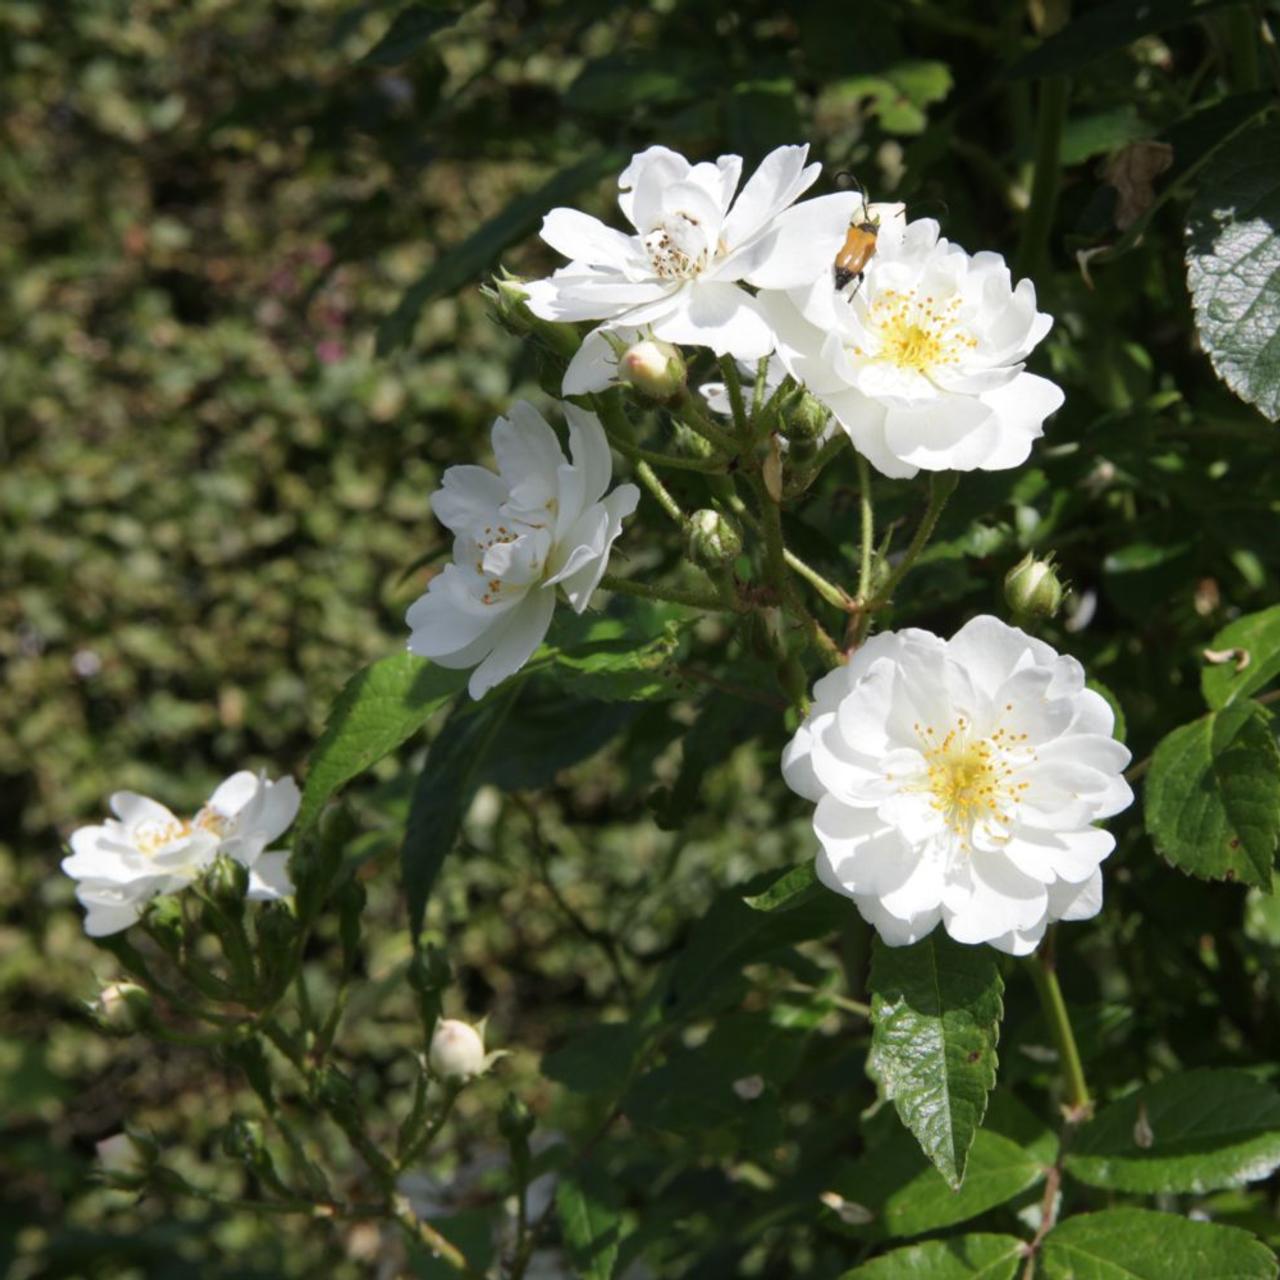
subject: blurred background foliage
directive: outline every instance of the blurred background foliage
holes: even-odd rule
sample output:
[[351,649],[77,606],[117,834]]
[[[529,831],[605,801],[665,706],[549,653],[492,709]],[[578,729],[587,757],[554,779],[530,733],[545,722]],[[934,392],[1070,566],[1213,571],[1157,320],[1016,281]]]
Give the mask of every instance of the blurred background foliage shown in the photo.
[[[433,5],[292,0],[0,0],[0,1071],[0,1270],[37,1275],[363,1275],[385,1264],[376,1235],[121,1198],[88,1186],[92,1146],[132,1115],[208,1160],[239,1087],[186,1050],[102,1039],[79,1012],[113,966],[83,938],[69,883],[55,873],[62,838],[124,786],[188,807],[236,767],[300,774],[329,702],[355,669],[403,644],[402,614],[444,544],[425,501],[444,467],[483,454],[489,422],[514,394],[541,395],[538,355],[488,320],[476,283],[499,260],[528,277],[556,264],[532,234],[552,203],[609,212],[620,159],[656,141],[698,157],[808,140],[831,185],[842,169],[967,247],[1022,255],[1056,324],[1041,363],[1068,395],[1031,467],[966,479],[902,611],[944,634],[973,611],[1000,611],[998,580],[1025,549],[1055,550],[1077,592],[1066,625],[1045,632],[1119,694],[1135,756],[1198,711],[1199,651],[1230,618],[1276,599],[1276,430],[1223,389],[1195,344],[1182,268],[1181,199],[1160,203],[1136,245],[1123,228],[1152,207],[1130,144],[1175,139],[1174,170],[1197,155],[1196,110],[1219,109],[1213,138],[1249,122],[1271,100],[1240,33],[1247,6],[1166,4],[1163,30],[1086,27],[1071,73],[1060,204],[1043,249],[1023,238],[1034,151],[1038,30],[1059,19],[1055,4],[712,0],[494,0],[457,13]],[[458,1014],[493,1012],[505,1084],[524,1091],[550,1133],[591,1123],[537,1072],[543,1050],[561,1049],[546,1074],[570,1085],[613,1061],[608,1044],[564,1049],[566,1034],[635,1009],[634,992],[722,887],[806,856],[805,821],[775,778],[782,720],[720,693],[715,715],[694,697],[627,712],[609,752],[561,774],[534,810],[555,840],[533,841],[526,809],[484,789],[428,913],[455,956]],[[667,1136],[626,1167],[630,1187],[668,1180],[641,1231],[674,1274],[836,1275],[870,1246],[834,1221],[807,1226],[822,1174],[852,1153],[831,1120],[869,1105],[857,1028],[830,1001],[804,1002],[790,1022],[784,991],[856,977],[865,958],[824,949],[748,991],[717,1052],[750,1060],[780,1101],[768,1125],[650,1079],[627,1115]],[[1133,819],[1109,880],[1110,908],[1066,980],[1092,1012],[1086,1052],[1116,1086],[1159,1065],[1275,1057],[1274,911],[1226,886],[1193,885],[1159,865]],[[360,795],[374,922],[350,1052],[372,1097],[399,1108],[413,1039],[401,978],[409,950],[393,863],[416,757],[407,752]],[[492,1109],[504,1086],[486,1080],[463,1099],[444,1196],[462,1225],[491,1203]],[[792,523],[794,544],[837,573],[855,545],[851,470],[840,464]],[[1001,1079],[1033,1079],[1038,1027],[1026,992],[1010,990]],[[1275,1240],[1265,1189],[1220,1207]],[[698,799],[695,818],[677,833],[657,826],[673,786]],[[884,482],[882,520],[914,519],[915,490]],[[581,926],[622,937],[621,979]],[[717,1234],[718,1195],[746,1208],[737,1234]],[[1031,1144],[1025,1115],[997,1121]]]

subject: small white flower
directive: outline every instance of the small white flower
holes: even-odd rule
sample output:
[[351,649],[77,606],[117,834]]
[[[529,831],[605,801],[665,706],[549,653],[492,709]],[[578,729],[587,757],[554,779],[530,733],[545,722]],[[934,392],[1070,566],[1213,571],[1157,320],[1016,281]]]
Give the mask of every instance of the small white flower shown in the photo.
[[76,830],[70,838],[72,854],[61,862],[63,872],[77,880],[76,897],[87,910],[85,929],[90,937],[108,936],[136,923],[148,901],[155,895],[180,891],[197,879],[223,850],[250,869],[250,898],[275,898],[292,892],[285,867],[286,853],[263,854],[263,850],[290,825],[299,805],[299,790],[289,777],[274,783],[244,770],[223,781],[208,802],[192,819],[180,819],[160,803],[132,792],[116,792],[108,801],[115,818]]
[[428,1064],[434,1076],[447,1081],[465,1081],[483,1074],[497,1059],[507,1054],[502,1050],[487,1054],[484,1045],[484,1021],[475,1027],[459,1020],[443,1019],[436,1023],[428,1053]]
[[1049,331],[1053,319],[1037,311],[1033,283],[1024,279],[1014,287],[1003,257],[990,251],[973,255],[939,237],[939,224],[927,218],[908,223],[902,205],[870,205],[871,218],[879,220],[876,251],[861,280],[837,291],[829,271],[802,289],[762,294],[759,299],[778,335],[778,350],[790,373],[827,404],[862,455],[886,476],[905,478],[923,470],[1006,470],[1025,461],[1045,419],[1063,404],[1064,394],[1053,382],[1024,371],[1024,360]]
[[140,1181],[154,1162],[154,1152],[129,1133],[119,1133],[97,1142],[95,1148],[99,1171],[107,1180],[124,1184],[128,1184]]
[[1113,712],[1100,694],[1086,688],[1081,664],[989,615],[970,620],[949,642],[914,628],[873,637],[842,667],[817,682],[811,711],[783,754],[783,774],[791,788],[816,803],[817,873],[826,886],[850,897],[888,945],[914,944],[941,922],[957,942],[987,943],[1014,955],[1033,951],[1050,921],[1088,919],[1102,908],[1101,862],[1114,847],[1114,837],[1092,824],[1125,810],[1134,797],[1122,774],[1131,756],[1112,736]]
[[[619,179],[621,211],[635,229],[632,235],[608,227],[593,217],[567,208],[555,209],[545,217],[541,238],[572,261],[549,278],[524,284],[530,310],[543,319],[571,322],[597,319],[610,329],[646,330],[666,342],[709,347],[716,352],[754,361],[774,350],[775,337],[756,299],[745,287],[787,289],[804,287],[831,265],[845,237],[857,196],[847,192],[794,204],[817,179],[821,165],[806,165],[808,146],[782,146],[768,155],[739,193],[742,157],[730,155],[695,165],[665,147],[656,146],[636,155]],[[587,355],[566,377],[565,394],[576,394],[594,357]]]
[[640,493],[633,484],[620,485],[605,497],[612,476],[612,461],[605,435],[596,416],[565,403],[572,463],[566,461],[554,432],[533,406],[519,401],[493,426],[492,441],[499,472],[472,465],[449,467],[431,503],[436,516],[455,536],[452,561],[407,612],[410,651],[450,668],[475,667],[467,688],[476,699],[523,666],[547,634],[559,587],[575,611],[582,613],[603,575],[623,518],[634,512]]

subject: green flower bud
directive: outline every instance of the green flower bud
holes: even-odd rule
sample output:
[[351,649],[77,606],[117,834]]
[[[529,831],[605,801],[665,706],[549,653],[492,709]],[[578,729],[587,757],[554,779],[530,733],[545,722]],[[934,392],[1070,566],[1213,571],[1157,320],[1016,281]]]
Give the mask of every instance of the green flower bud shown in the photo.
[[183,944],[185,929],[181,906],[176,897],[169,895],[153,899],[146,909],[145,922],[159,944],[171,957],[176,958],[180,955]]
[[527,295],[521,287],[523,281],[504,270],[493,277],[491,286],[483,287],[482,292],[490,304],[494,317],[503,328],[517,336],[532,335],[539,339],[551,350],[564,359],[571,358],[580,344],[579,332],[571,325],[548,321],[535,316],[527,307]]
[[742,552],[742,541],[740,533],[729,518],[717,511],[703,508],[696,511],[691,515],[686,531],[686,543],[689,556],[700,567],[714,570],[732,563]]
[[241,1117],[236,1117],[222,1130],[221,1143],[224,1154],[232,1158],[241,1160],[250,1167],[260,1169],[271,1169],[272,1160],[266,1146],[265,1134],[261,1122]]
[[782,407],[779,433],[790,442],[816,441],[825,430],[830,419],[830,411],[815,397],[802,387],[798,387],[787,398]]
[[150,993],[143,988],[131,982],[117,982],[104,987],[96,1000],[89,1006],[91,1014],[102,1029],[114,1034],[125,1035],[143,1030],[150,1023],[152,1012],[152,999]]
[[260,1039],[247,1031],[223,1046],[223,1055],[228,1062],[242,1071],[254,1091],[269,1109],[273,1104],[273,1087],[268,1060]]
[[1059,610],[1065,590],[1054,569],[1052,555],[1038,561],[1030,551],[1026,556],[1007,573],[1004,584],[1005,597],[1015,617],[1051,617]]
[[243,864],[222,853],[214,862],[206,874],[206,887],[211,896],[223,909],[236,914],[240,912],[249,885],[249,871]]
[[647,339],[633,344],[619,358],[619,375],[622,380],[650,398],[661,401],[671,400],[686,386],[687,370],[684,359],[678,348],[669,343],[654,339]]

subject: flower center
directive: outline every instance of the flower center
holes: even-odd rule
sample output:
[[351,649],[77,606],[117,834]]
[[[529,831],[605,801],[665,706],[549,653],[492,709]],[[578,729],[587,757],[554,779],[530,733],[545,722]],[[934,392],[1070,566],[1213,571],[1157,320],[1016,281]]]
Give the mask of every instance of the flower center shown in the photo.
[[939,738],[932,726],[915,725],[921,744],[927,772],[917,787],[928,795],[930,805],[941,814],[950,833],[968,844],[975,824],[992,823],[1004,828],[1010,822],[1016,804],[1030,784],[1014,780],[1019,767],[1027,761],[1026,734],[1017,734],[999,726],[988,738],[972,738],[966,717],[958,717],[955,727]]
[[219,838],[225,837],[232,827],[232,820],[207,804],[199,812],[194,820],[195,826]]
[[[921,297],[913,290],[907,292],[887,288],[880,291],[867,309],[867,325],[879,338],[879,349],[874,359],[923,374],[939,366],[956,364],[966,352],[978,346],[977,340],[958,324],[961,299],[958,295],[940,302],[931,295]],[[860,348],[854,348],[855,355],[865,354]]]
[[643,241],[655,273],[660,279],[692,279],[706,268],[708,260],[707,238],[699,219],[690,214],[681,212],[671,216],[645,235]]
[[192,826],[188,821],[176,819],[170,822],[148,822],[139,826],[133,833],[134,846],[140,852],[148,856],[152,856],[167,845],[191,834]]

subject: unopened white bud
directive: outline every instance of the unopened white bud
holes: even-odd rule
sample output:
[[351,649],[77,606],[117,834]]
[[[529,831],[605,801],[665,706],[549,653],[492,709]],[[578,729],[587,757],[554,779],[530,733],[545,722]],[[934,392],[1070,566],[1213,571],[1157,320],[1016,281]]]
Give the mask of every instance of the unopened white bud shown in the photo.
[[99,1172],[104,1179],[118,1186],[131,1186],[141,1182],[154,1162],[155,1151],[131,1134],[120,1133],[96,1143],[96,1152]]
[[90,1009],[102,1029],[123,1034],[142,1030],[149,1017],[152,998],[145,989],[131,982],[117,982],[104,987]]
[[1065,590],[1054,569],[1052,555],[1040,561],[1029,552],[1005,577],[1005,597],[1016,617],[1033,615],[1052,618],[1061,604]]
[[442,1080],[461,1082],[483,1074],[500,1054],[486,1054],[483,1039],[483,1022],[479,1029],[459,1020],[443,1019],[436,1024],[428,1054],[428,1062],[431,1073]]
[[681,352],[672,344],[654,339],[647,339],[634,344],[623,353],[619,362],[620,377],[646,395],[659,400],[667,400],[677,395],[686,383],[687,370]]

